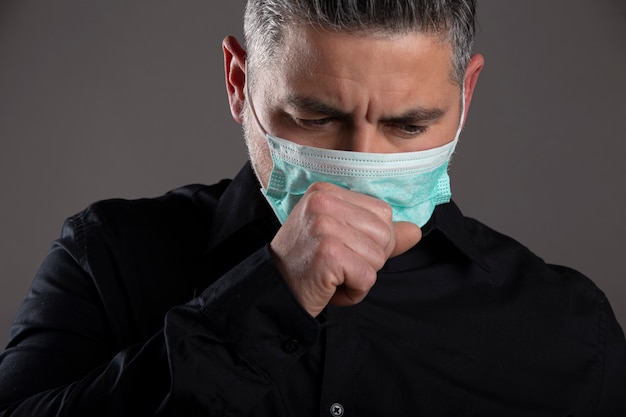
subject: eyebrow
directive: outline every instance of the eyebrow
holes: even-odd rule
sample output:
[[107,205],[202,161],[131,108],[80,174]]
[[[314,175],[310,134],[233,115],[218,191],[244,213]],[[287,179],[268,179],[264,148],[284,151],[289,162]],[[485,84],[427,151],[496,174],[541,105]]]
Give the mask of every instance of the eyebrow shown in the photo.
[[293,95],[288,97],[287,102],[288,105],[300,111],[315,114],[320,114],[338,118],[348,118],[350,114],[330,106],[318,100],[311,97]]
[[432,122],[438,120],[446,113],[446,109],[440,108],[423,108],[419,107],[408,111],[398,116],[385,117],[380,120],[386,123],[409,124]]
[[[313,114],[318,114],[340,119],[348,119],[350,114],[326,104],[312,97],[292,95],[288,97],[287,104],[297,110]],[[441,118],[447,111],[446,109],[437,107],[431,108],[418,107],[409,110],[397,116],[390,116],[381,118],[381,122],[387,123],[408,124],[431,122]]]

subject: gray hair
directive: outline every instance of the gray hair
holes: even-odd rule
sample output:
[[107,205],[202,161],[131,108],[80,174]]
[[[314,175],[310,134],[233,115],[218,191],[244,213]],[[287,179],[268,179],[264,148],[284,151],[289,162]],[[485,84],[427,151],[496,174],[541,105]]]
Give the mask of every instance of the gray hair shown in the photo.
[[462,84],[474,42],[476,28],[475,23],[476,0],[247,0],[244,22],[244,31],[248,52],[248,59],[251,67],[263,66],[270,63],[282,41],[286,26],[308,24],[342,32],[361,34],[379,33],[388,34],[398,34],[418,31],[426,34],[438,36],[451,44],[453,52],[453,68],[452,77],[455,82]]

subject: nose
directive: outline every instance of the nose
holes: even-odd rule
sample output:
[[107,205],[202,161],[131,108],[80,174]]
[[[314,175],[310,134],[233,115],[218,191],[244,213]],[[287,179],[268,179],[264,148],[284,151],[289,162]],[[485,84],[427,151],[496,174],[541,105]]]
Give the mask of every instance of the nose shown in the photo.
[[369,125],[355,126],[347,132],[343,141],[342,150],[346,150],[355,152],[378,153],[390,152],[386,148],[387,141],[382,133],[375,126]]

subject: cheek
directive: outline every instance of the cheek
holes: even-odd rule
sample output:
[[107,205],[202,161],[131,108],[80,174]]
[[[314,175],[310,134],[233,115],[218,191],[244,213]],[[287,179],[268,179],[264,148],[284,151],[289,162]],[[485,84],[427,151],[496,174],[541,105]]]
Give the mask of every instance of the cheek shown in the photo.
[[269,181],[270,174],[273,167],[273,163],[270,154],[268,145],[266,140],[262,133],[257,129],[255,123],[249,124],[247,114],[244,117],[244,135],[250,161],[257,177],[262,186],[266,188]]
[[440,133],[440,140],[443,144],[452,141],[463,126],[463,114],[462,107],[460,99],[455,109],[448,114],[442,122]]

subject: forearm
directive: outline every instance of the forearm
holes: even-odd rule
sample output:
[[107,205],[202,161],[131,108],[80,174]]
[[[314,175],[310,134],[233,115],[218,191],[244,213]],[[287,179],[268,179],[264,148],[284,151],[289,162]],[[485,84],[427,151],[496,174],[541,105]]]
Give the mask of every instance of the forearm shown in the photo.
[[[152,416],[160,405],[168,392],[170,384],[169,369],[162,332],[152,339],[143,345],[130,347],[119,353],[107,364],[94,369],[80,380],[61,386],[49,389],[0,406],[0,417],[65,416]],[[10,387],[10,376],[4,375],[3,387]],[[7,355],[2,364],[3,370],[11,366],[4,362],[12,359]],[[32,374],[33,380],[42,377]],[[15,361],[24,360],[21,356]]]
[[[319,323],[302,309],[290,292],[272,261],[267,248],[263,248],[230,271],[189,304],[172,308],[165,317],[164,329],[145,343],[125,348],[106,363],[69,382],[61,374],[65,368],[77,368],[75,361],[90,362],[90,350],[98,348],[96,344],[73,344],[74,336],[61,332],[54,336],[56,347],[51,349],[45,338],[23,338],[21,342],[5,351],[0,366],[0,387],[4,390],[17,389],[21,394],[16,397],[6,390],[2,395],[1,416],[57,416],[192,415],[196,413],[204,415],[246,415],[308,348],[317,341]],[[64,349],[63,359],[60,364],[55,349]],[[73,349],[75,354],[74,361],[69,355]]]
[[261,398],[267,394],[282,377],[318,339],[320,323],[308,314],[297,302],[282,279],[271,258],[268,249],[264,248],[228,273],[205,291],[203,295],[187,305],[175,308],[169,312],[166,318],[165,334],[172,373],[171,405],[184,415],[248,415]]

